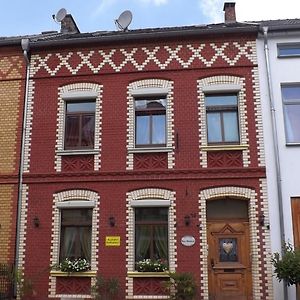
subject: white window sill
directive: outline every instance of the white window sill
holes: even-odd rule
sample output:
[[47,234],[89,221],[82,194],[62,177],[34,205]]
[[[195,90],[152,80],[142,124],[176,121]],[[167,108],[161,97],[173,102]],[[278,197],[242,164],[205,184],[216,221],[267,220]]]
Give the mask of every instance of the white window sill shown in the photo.
[[97,271],[93,271],[77,272],[64,272],[55,270],[51,270],[53,271],[50,271],[50,275],[54,277],[96,277],[97,273]]
[[168,271],[164,272],[140,272],[134,271],[132,272],[127,272],[127,276],[130,277],[152,277],[150,278],[157,277],[170,277]]
[[88,149],[86,150],[65,150],[57,151],[56,154],[61,156],[74,155],[91,155],[98,154],[99,152],[99,150]]
[[171,152],[173,149],[170,147],[150,147],[148,148],[136,148],[128,149],[128,153],[152,153],[167,152]]
[[206,151],[226,151],[243,150],[247,150],[249,147],[249,145],[213,145],[209,146],[205,146],[201,147],[201,150]]

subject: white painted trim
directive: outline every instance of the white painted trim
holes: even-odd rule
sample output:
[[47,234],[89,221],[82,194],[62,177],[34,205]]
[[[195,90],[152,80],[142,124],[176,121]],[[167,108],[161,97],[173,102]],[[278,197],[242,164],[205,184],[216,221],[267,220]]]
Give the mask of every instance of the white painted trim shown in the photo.
[[168,152],[172,152],[173,149],[170,147],[157,147],[149,148],[151,147],[147,147],[143,148],[136,148],[128,149],[128,153],[153,153]]
[[59,155],[63,156],[64,155],[87,155],[91,154],[89,155],[99,154],[100,151],[98,150],[90,149],[88,150],[70,150],[56,151],[56,154]]
[[148,96],[167,95],[169,91],[168,88],[162,88],[159,87],[155,88],[148,88],[134,89],[130,90],[130,92],[133,97],[138,96]]
[[133,207],[168,207],[171,205],[171,201],[169,200],[152,199],[149,199],[145,200],[131,200],[130,202],[130,206]]
[[97,98],[98,94],[96,91],[92,91],[91,90],[87,91],[80,91],[66,92],[61,95],[62,99],[65,100],[76,100],[89,99],[91,98],[95,100]]
[[227,92],[237,92],[241,90],[242,88],[243,87],[239,84],[213,84],[211,85],[202,87],[202,91],[207,94],[212,93]]
[[95,201],[90,200],[86,201],[79,201],[74,200],[76,201],[68,201],[58,202],[56,203],[56,207],[60,209],[65,208],[94,208],[95,206]]

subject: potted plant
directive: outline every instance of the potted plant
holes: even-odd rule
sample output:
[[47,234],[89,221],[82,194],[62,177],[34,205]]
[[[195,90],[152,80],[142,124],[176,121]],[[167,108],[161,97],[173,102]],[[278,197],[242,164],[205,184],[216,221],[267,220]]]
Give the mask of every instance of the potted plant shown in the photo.
[[170,281],[165,282],[165,286],[170,295],[170,299],[177,300],[191,300],[195,298],[197,292],[197,288],[194,277],[191,273],[184,273],[171,272],[169,273],[170,277]]
[[271,260],[274,267],[274,271],[278,280],[280,281],[283,280],[287,283],[288,286],[292,285],[296,285],[300,283],[300,249],[295,249],[290,243],[286,243],[283,247],[282,256],[278,253],[274,253]]
[[95,283],[92,287],[91,289],[93,298],[99,300],[112,300],[116,298],[118,294],[119,288],[119,283],[118,279],[114,278],[109,278],[105,279],[103,276],[99,275],[96,277],[96,281]]
[[136,270],[139,272],[164,272],[168,270],[168,266],[166,261],[161,259],[154,260],[150,259],[144,259],[137,262],[136,263]]

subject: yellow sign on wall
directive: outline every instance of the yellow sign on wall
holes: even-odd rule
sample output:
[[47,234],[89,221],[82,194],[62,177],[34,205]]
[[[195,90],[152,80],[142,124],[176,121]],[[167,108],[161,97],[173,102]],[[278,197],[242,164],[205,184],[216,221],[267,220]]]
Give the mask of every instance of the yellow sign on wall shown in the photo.
[[109,247],[114,246],[120,246],[120,236],[106,236],[105,242],[105,246]]

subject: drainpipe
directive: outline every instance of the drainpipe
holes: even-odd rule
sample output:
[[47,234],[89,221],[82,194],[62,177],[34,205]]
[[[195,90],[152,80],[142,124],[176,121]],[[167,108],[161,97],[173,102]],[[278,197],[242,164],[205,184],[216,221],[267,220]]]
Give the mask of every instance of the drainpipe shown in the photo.
[[[21,221],[22,199],[23,180],[24,162],[24,150],[26,131],[27,110],[28,102],[29,76],[30,69],[29,50],[30,48],[29,39],[22,39],[21,44],[23,52],[25,63],[26,61],[26,83],[25,88],[24,105],[23,109],[22,132],[21,144],[20,161],[19,169],[18,188],[18,195],[17,212],[16,235],[15,258],[15,268],[18,269],[19,265],[20,243],[20,229]],[[16,296],[16,288],[17,288],[15,283],[14,288],[14,293]]]
[[[281,171],[279,151],[278,142],[276,115],[275,114],[276,112],[274,102],[274,98],[272,84],[271,72],[269,56],[268,37],[268,27],[262,27],[264,38],[264,51],[266,67],[267,75],[268,86],[269,102],[270,107],[272,128],[273,144],[275,158],[276,178],[277,190],[279,213],[279,221],[280,233],[281,245],[284,246],[285,240],[285,231],[283,211],[283,199],[282,188]],[[288,300],[287,286],[288,285],[284,284],[284,300]]]

